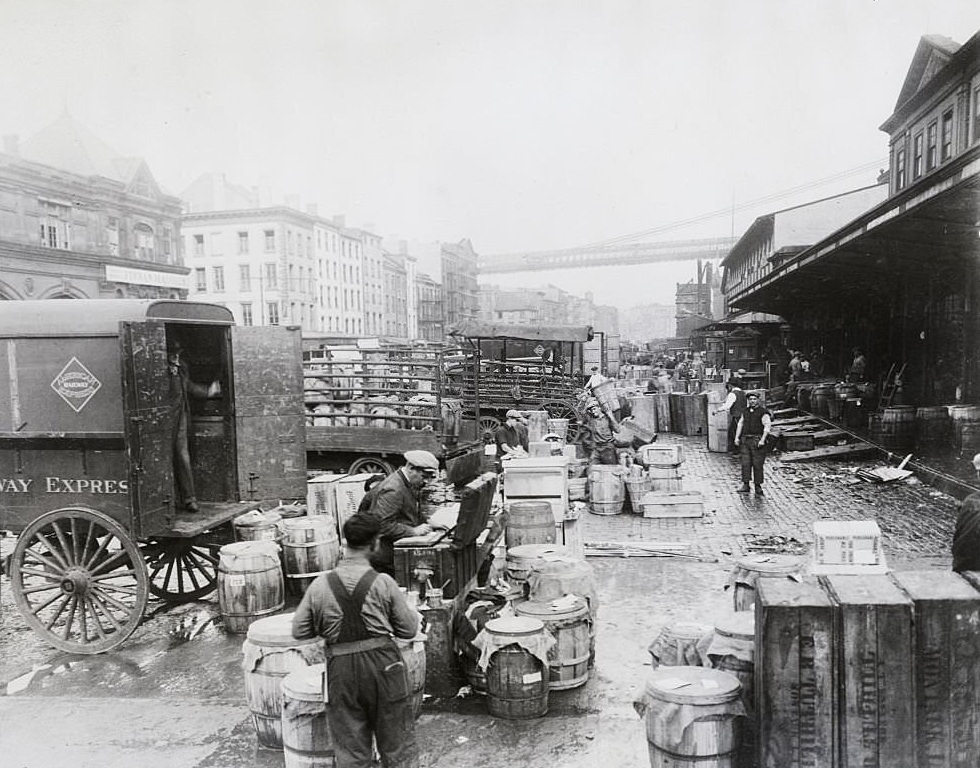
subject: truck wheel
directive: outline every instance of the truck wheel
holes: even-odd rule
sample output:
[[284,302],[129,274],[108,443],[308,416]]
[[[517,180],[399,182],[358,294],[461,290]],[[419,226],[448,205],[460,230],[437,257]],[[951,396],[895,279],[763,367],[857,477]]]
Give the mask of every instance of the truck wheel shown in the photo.
[[390,463],[378,457],[361,457],[353,461],[348,469],[348,474],[361,474],[365,473],[389,475],[394,469]]
[[488,444],[494,442],[495,432],[501,425],[501,421],[497,418],[493,416],[481,416],[479,423],[479,433],[482,437],[483,443]]
[[94,654],[109,650],[124,642],[142,621],[148,598],[148,577],[139,548],[122,526],[105,514],[86,508],[76,507],[54,510],[34,520],[20,535],[12,557],[11,581],[15,603],[30,627],[46,641],[60,650],[81,654]]
[[152,594],[170,603],[185,603],[200,599],[214,591],[217,585],[219,559],[216,553],[217,546],[198,544],[191,539],[170,538],[149,541],[143,548],[143,553],[149,575],[149,589]]

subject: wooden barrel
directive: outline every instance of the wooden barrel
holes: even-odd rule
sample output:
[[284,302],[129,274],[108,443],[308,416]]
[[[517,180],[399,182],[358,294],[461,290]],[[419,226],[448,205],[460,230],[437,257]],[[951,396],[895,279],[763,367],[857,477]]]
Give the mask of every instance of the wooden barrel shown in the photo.
[[571,553],[566,547],[555,544],[527,544],[507,549],[506,558],[506,569],[508,578],[521,584],[526,583],[535,565],[543,562],[572,557]]
[[890,406],[882,409],[881,417],[882,445],[886,448],[903,450],[913,447],[915,440],[915,406]]
[[785,579],[796,579],[805,572],[806,564],[802,557],[790,555],[767,555],[769,556],[739,559],[729,577],[728,586],[733,588],[733,603],[735,611],[747,611],[754,609],[757,580],[764,578]]
[[529,598],[541,602],[556,600],[567,595],[574,595],[584,599],[590,613],[590,666],[594,665],[595,653],[595,642],[599,604],[599,600],[593,568],[582,558],[541,561],[532,564],[532,568],[527,580]]
[[918,445],[925,447],[938,447],[947,445],[950,441],[951,435],[951,422],[948,408],[944,406],[927,406],[917,408],[915,413],[916,425],[916,441]]
[[843,407],[846,397],[835,391],[833,395],[829,396],[827,402],[828,414],[828,418],[835,421],[841,420],[843,412]]
[[833,385],[821,385],[813,387],[811,395],[811,412],[815,415],[829,417],[830,413],[830,401],[835,395],[835,390]]
[[572,478],[568,480],[568,495],[569,501],[584,501],[587,497],[587,478]]
[[713,631],[710,625],[695,622],[681,621],[666,625],[648,648],[654,670],[660,666],[673,667],[700,666],[702,661],[699,649],[700,642]]
[[220,548],[217,582],[219,605],[226,631],[238,634],[246,633],[253,622],[281,610],[285,604],[283,579],[279,546],[272,541],[244,541],[225,545]]
[[517,604],[515,609],[518,616],[527,617],[539,620],[556,641],[548,652],[548,687],[552,690],[561,690],[579,687],[587,682],[589,675],[589,663],[591,656],[591,617],[586,601],[576,596],[566,606],[563,601],[558,608],[553,601],[545,602],[530,600]]
[[423,702],[426,672],[426,652],[425,645],[426,635],[420,634],[410,640],[395,638],[395,642],[402,656],[408,674],[410,695],[412,700],[412,710],[416,721],[420,716]]
[[[675,464],[650,464],[647,469],[647,473],[650,481],[648,491],[667,492],[678,492],[683,490],[683,476],[680,470],[680,463]],[[639,510],[638,513],[643,514]]]
[[547,421],[547,432],[558,436],[563,444],[567,442],[567,437],[570,420],[562,418],[549,418]]
[[242,646],[246,701],[251,713],[258,740],[262,746],[279,749],[283,746],[282,722],[282,681],[290,673],[312,665],[326,663],[322,638],[297,640],[292,637],[291,628],[293,613],[272,616],[257,620],[249,627],[247,636]]
[[308,587],[317,576],[335,567],[340,557],[340,545],[334,521],[328,516],[319,515],[282,520],[283,537],[281,542],[286,583],[292,594],[302,596]]
[[551,505],[548,501],[519,501],[507,505],[507,520],[505,530],[505,544],[508,549],[527,544],[554,544],[556,540],[556,526]]
[[740,757],[738,765],[751,766],[754,762],[756,731],[754,691],[755,687],[755,617],[752,611],[739,611],[716,619],[714,636],[704,653],[711,667],[732,675],[739,681],[741,688],[741,701],[748,715],[742,723]]
[[614,380],[607,380],[593,388],[593,394],[599,402],[601,408],[611,414],[620,409],[619,397],[616,391],[616,386]]
[[549,688],[547,671],[541,659],[521,646],[521,642],[538,643],[547,635],[542,621],[529,617],[514,616],[498,618],[487,622],[485,630],[496,650],[492,654],[486,671],[488,711],[491,715],[507,719],[529,719],[543,716],[547,713]]
[[679,666],[658,668],[648,677],[643,704],[651,768],[674,768],[687,765],[703,768],[733,768],[740,742],[741,722],[744,717],[744,709],[740,700],[740,685],[735,677],[725,672],[704,667]]
[[625,486],[623,480],[623,469],[617,465],[594,465],[589,468],[590,508],[593,513],[599,515],[616,515],[622,513],[625,500]]
[[282,535],[280,526],[282,517],[277,513],[269,511],[262,513],[256,510],[240,516],[233,520],[233,529],[237,541],[279,541]]
[[797,402],[800,409],[806,411],[811,411],[812,405],[812,395],[813,385],[802,384],[798,386],[796,394]]
[[849,397],[853,397],[858,395],[858,388],[855,384],[843,382],[839,382],[834,387],[835,393],[839,399],[846,399]]
[[317,664],[288,673],[282,681],[282,704],[281,721],[282,743],[285,768],[333,768],[335,764],[334,751],[328,724],[323,693],[325,664]]
[[642,510],[641,501],[644,495],[654,488],[651,478],[647,475],[643,475],[638,477],[632,476],[627,476],[624,481],[627,496],[629,500],[631,511],[635,514],[642,514]]
[[980,406],[974,405],[953,405],[948,407],[948,412],[950,417],[952,433],[953,437],[952,441],[955,448],[962,449],[963,428],[967,424],[980,423]]

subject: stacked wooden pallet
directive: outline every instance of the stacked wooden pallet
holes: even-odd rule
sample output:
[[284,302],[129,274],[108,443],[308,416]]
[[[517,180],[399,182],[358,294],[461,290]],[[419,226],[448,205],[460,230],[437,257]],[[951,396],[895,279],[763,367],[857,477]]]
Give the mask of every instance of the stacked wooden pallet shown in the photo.
[[782,451],[781,460],[787,462],[821,458],[834,457],[867,452],[875,450],[874,446],[818,417],[804,413],[795,408],[778,408],[771,411],[775,428],[779,435],[779,446]]

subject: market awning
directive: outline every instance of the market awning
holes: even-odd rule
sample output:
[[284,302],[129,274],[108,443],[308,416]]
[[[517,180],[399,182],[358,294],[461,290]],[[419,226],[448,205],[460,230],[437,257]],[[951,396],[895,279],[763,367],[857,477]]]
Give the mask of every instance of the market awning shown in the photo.
[[474,321],[464,321],[450,327],[448,333],[453,336],[475,339],[509,339],[564,342],[585,342],[593,339],[593,328],[589,326],[535,326],[511,324],[497,324]]
[[728,297],[730,303],[740,309],[775,312],[790,316],[802,306],[839,301],[850,294],[859,298],[883,283],[883,278],[900,274],[917,281],[931,270],[959,267],[969,255],[979,253],[980,201],[980,146],[975,146],[929,176],[926,183],[919,182],[887,200],[814,245],[774,266],[768,274]]
[[695,330],[699,333],[706,332],[736,330],[755,325],[780,325],[786,322],[781,316],[769,313],[748,311],[731,315]]

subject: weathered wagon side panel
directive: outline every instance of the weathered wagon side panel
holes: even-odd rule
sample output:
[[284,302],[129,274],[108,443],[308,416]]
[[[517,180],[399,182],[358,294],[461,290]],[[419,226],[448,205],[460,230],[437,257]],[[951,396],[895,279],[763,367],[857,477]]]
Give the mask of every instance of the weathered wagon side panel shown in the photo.
[[299,330],[276,327],[237,327],[232,329],[234,356],[235,417],[237,437],[239,494],[242,499],[287,499],[306,498],[305,413],[301,359],[301,336]]

